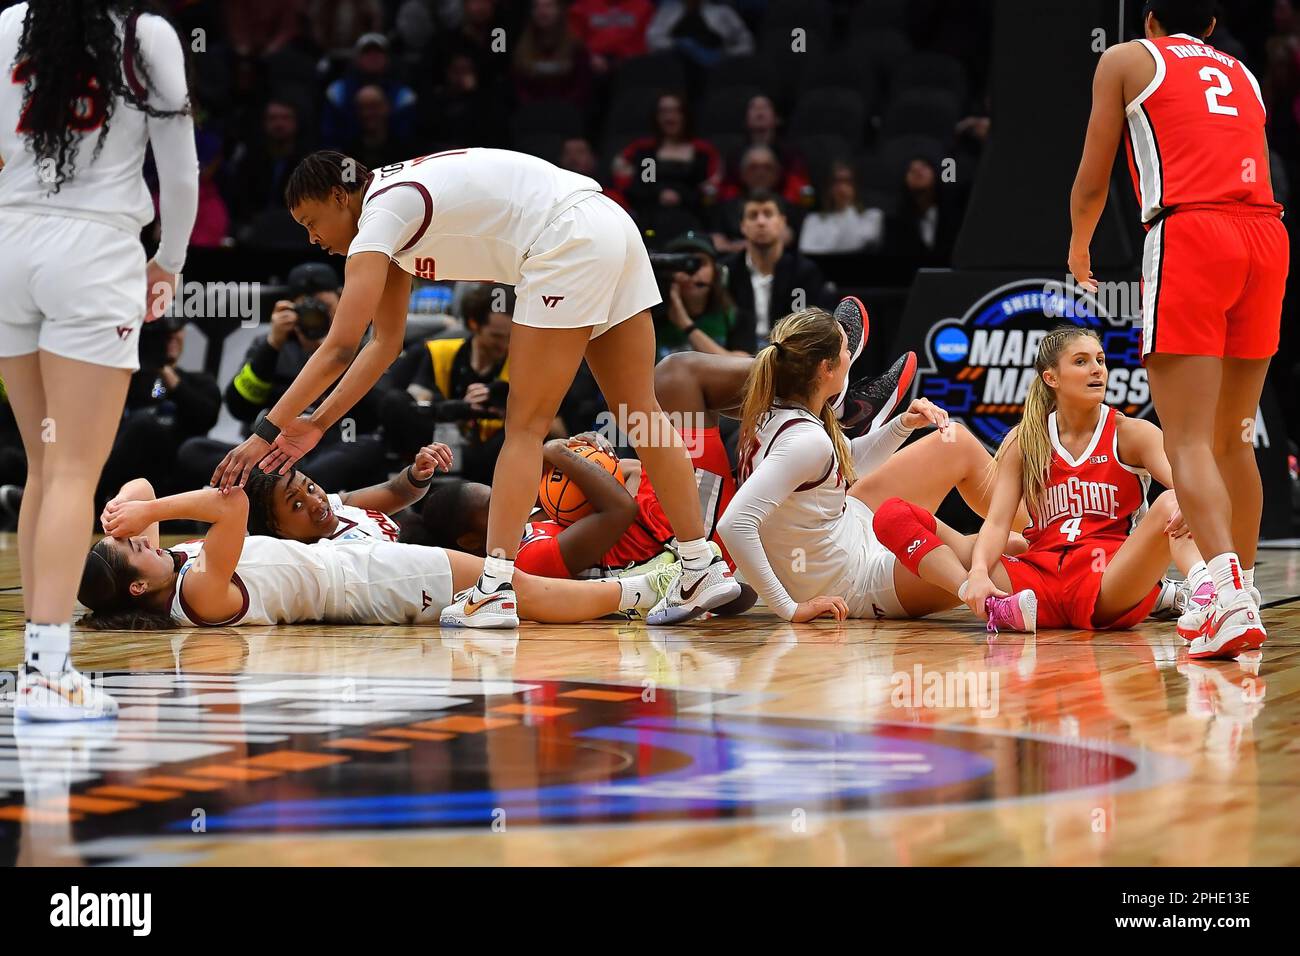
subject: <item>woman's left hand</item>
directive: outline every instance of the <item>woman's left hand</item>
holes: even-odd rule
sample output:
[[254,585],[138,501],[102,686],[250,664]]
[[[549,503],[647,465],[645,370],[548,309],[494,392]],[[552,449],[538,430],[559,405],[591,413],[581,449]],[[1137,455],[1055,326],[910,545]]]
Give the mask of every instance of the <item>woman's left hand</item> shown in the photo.
[[1175,506],[1175,509],[1164,529],[1164,533],[1173,538],[1178,539],[1190,536],[1191,532],[1179,507]]
[[106,534],[115,538],[128,538],[142,533],[153,522],[152,511],[153,502],[127,499],[123,500],[116,499],[106,505],[102,518],[102,525]]
[[945,434],[949,428],[951,423],[947,411],[924,398],[919,398],[912,401],[907,410],[901,417],[903,424],[907,427],[913,429],[931,425],[937,428],[941,434]]
[[411,467],[413,477],[421,481],[431,477],[440,468],[445,472],[450,472],[453,460],[453,453],[449,446],[441,443],[434,443],[423,447],[417,452]]
[[259,463],[259,467],[265,474],[283,474],[314,448],[323,437],[323,429],[308,418],[298,418],[284,426],[268,453]]

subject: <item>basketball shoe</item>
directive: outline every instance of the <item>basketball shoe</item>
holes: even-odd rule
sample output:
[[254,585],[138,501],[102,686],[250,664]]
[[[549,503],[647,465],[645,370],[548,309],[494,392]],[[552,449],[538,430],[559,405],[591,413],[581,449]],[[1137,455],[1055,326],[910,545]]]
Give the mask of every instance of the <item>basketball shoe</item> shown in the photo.
[[[1213,610],[1214,602],[1214,588],[1212,580],[1205,580],[1193,595],[1184,581],[1177,599],[1182,605],[1177,625],[1178,635],[1187,641],[1193,641],[1202,633]],[[1248,591],[1257,608],[1261,602],[1261,594],[1253,587]]]
[[115,718],[118,711],[118,704],[112,697],[95,686],[91,680],[75,669],[70,667],[57,674],[47,674],[24,663],[19,670],[14,712],[16,720],[58,722]]
[[511,583],[502,581],[494,591],[488,593],[482,592],[477,582],[469,588],[454,595],[452,604],[443,610],[440,616],[440,625],[446,627],[487,628],[517,628],[520,622],[517,612],[517,599]]
[[996,634],[1003,630],[1027,633],[1035,633],[1037,620],[1037,595],[1031,590],[1023,590],[1005,597],[990,596],[986,599],[985,609],[988,616],[987,629],[989,633]]
[[861,380],[849,386],[840,411],[841,428],[849,440],[862,436],[887,422],[904,403],[912,388],[918,366],[916,352],[908,352],[898,358],[886,372],[875,378]]
[[1257,649],[1265,642],[1267,636],[1260,615],[1258,605],[1252,592],[1239,592],[1231,602],[1221,605],[1216,597],[1200,633],[1192,641],[1188,653],[1189,659],[1232,659],[1244,652]]
[[712,562],[702,570],[683,569],[672,581],[668,591],[646,616],[646,623],[654,626],[679,624],[734,601],[742,594],[741,585],[735,579],[725,560],[716,550]]

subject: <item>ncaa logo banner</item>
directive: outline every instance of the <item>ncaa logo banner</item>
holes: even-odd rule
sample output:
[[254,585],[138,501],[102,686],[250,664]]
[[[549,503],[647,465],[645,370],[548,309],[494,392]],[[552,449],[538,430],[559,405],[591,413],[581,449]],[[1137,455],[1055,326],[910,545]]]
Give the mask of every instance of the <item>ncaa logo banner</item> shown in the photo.
[[933,325],[925,337],[927,367],[919,370],[914,393],[944,407],[952,418],[960,420],[992,451],[1021,417],[1039,343],[1047,332],[1060,324],[1073,324],[1096,330],[1102,341],[1109,371],[1105,401],[1128,416],[1141,417],[1152,408],[1146,372],[1140,361],[1140,325],[1126,318],[1109,316],[1094,296],[1079,289],[1068,289],[1058,280],[1024,279],[993,289],[973,304],[960,318],[946,319]]

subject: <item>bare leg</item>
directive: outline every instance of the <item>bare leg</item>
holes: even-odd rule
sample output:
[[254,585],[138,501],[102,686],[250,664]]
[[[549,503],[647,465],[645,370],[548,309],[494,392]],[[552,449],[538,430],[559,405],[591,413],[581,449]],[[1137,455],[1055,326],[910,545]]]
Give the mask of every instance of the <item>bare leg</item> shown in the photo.
[[1254,452],[1254,427],[1259,400],[1270,360],[1224,359],[1222,384],[1216,409],[1214,453],[1223,482],[1230,495],[1232,550],[1236,552],[1244,568],[1254,568],[1263,506],[1262,484]]
[[702,413],[709,428],[717,425],[719,413],[735,417],[738,413],[743,386],[754,360],[747,356],[718,355],[696,352],[682,352],[668,355],[655,366],[654,385],[656,396],[663,410],[671,416]]
[[[20,541],[26,609],[33,622],[59,624],[70,621],[93,523],[93,495],[120,421],[130,370],[104,367],[42,352],[36,369],[29,356],[0,361],[0,374],[5,376],[28,457],[36,466],[36,480],[30,476],[20,518]],[[41,386],[40,393],[22,394],[32,386]]]
[[[849,492],[874,510],[891,497],[900,497],[933,513],[950,491],[956,488],[973,512],[986,518],[991,495],[992,457],[978,440],[962,425],[955,422],[950,430],[951,440],[935,431],[894,454],[882,465],[853,484]],[[1013,529],[1021,530],[1029,523],[1023,504],[1013,523]]]
[[573,381],[590,335],[590,329],[543,329],[517,325],[512,328],[509,356],[511,382],[507,402],[504,442],[495,467],[488,523],[487,555],[513,560],[517,552],[525,523],[536,498],[542,471],[542,447],[563,398]]
[[[1096,550],[1096,559],[1102,567],[1102,583],[1094,609],[1094,622],[1102,627],[1118,619],[1133,609],[1148,595],[1168,569],[1171,559],[1171,539],[1163,531],[1175,509],[1174,493],[1166,491],[1158,497],[1143,520],[1107,563],[1104,549]],[[1190,550],[1186,540],[1177,543],[1176,549],[1184,562],[1191,557],[1188,567],[1197,560],[1193,545]]]
[[[1205,414],[1204,396],[1223,396],[1223,361],[1214,357],[1152,354],[1147,359],[1152,394],[1163,429],[1165,449],[1170,462],[1181,508],[1201,554],[1212,557],[1234,550],[1233,521],[1234,500],[1230,496],[1215,458],[1217,440],[1215,418]],[[1251,404],[1249,414],[1253,422],[1255,404]],[[1242,426],[1237,425],[1237,444],[1241,445],[1239,434]]]
[[[595,619],[620,610],[621,586],[617,581],[579,581],[538,577],[516,570],[514,577],[514,586],[521,618],[542,623],[574,623]],[[459,552],[446,551],[452,570],[453,592],[458,592],[476,583],[483,567],[483,559]]]
[[660,502],[679,540],[686,541],[704,538],[705,534],[691,460],[680,436],[660,407],[655,395],[654,381],[655,349],[653,327],[649,312],[642,312],[610,329],[587,345],[586,357],[610,409],[621,422],[626,422],[639,457],[652,474]]
[[[939,520],[936,524],[936,533],[944,545],[933,550],[922,559],[918,567],[921,576],[914,574],[900,562],[895,563],[894,578],[895,593],[905,612],[911,617],[919,617],[958,606],[962,603],[956,596],[961,584],[967,579],[976,536],[962,535]],[[1010,591],[1012,583],[999,562],[990,569],[990,578],[1002,591]]]

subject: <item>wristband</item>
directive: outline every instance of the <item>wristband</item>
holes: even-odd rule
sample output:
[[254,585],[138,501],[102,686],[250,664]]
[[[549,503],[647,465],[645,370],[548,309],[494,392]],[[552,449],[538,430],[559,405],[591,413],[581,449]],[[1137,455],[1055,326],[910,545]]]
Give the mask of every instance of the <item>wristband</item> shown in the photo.
[[408,482],[417,488],[425,488],[429,486],[433,479],[433,474],[424,479],[416,479],[413,474],[413,465],[409,465],[404,474]]
[[271,422],[268,417],[263,417],[254,429],[254,434],[269,443],[274,443],[282,431],[280,427]]
[[692,322],[685,328],[681,330],[684,337],[688,337],[693,332],[698,330],[698,326],[696,323]]

